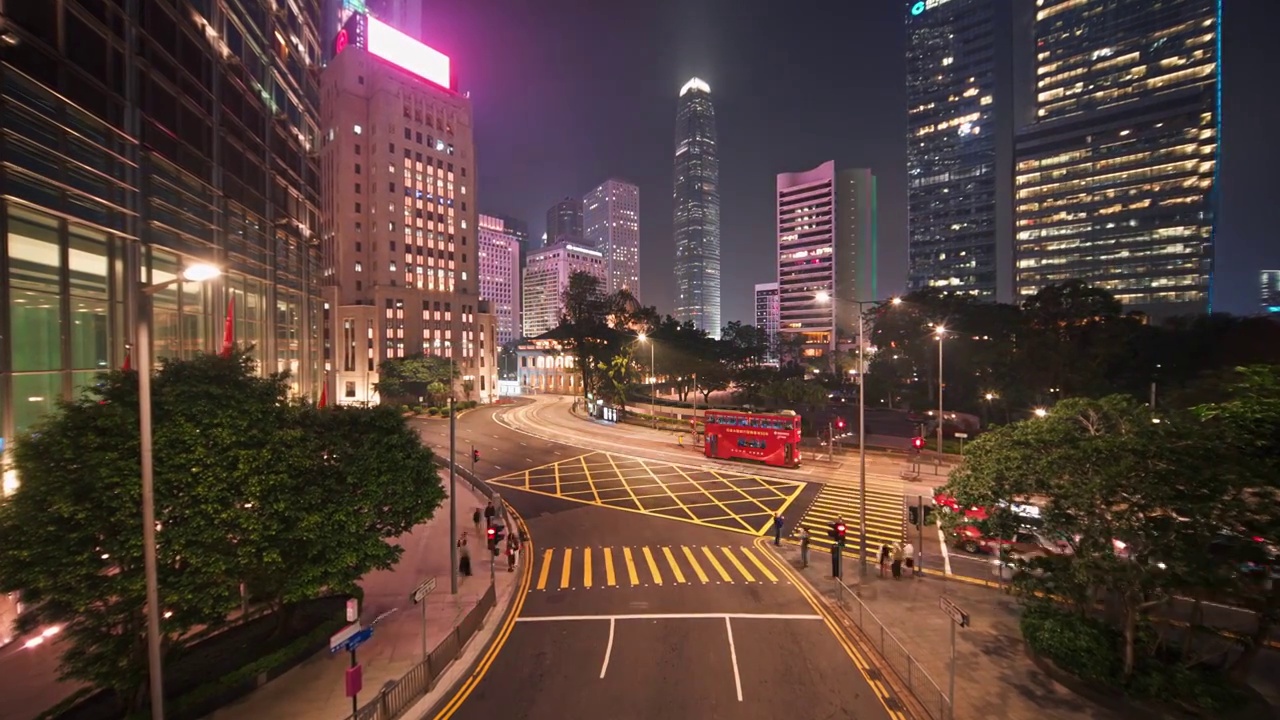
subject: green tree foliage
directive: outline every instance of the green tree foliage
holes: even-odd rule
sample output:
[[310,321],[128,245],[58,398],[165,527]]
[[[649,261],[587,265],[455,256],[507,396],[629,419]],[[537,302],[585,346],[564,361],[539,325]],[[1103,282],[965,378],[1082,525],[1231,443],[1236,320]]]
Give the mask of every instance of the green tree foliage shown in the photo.
[[[605,293],[601,280],[590,273],[579,271],[572,274],[562,297],[563,310],[559,326],[551,332],[575,358],[575,366],[580,374],[584,396],[596,390],[599,378],[599,366],[603,363],[607,364],[621,349],[626,335],[619,330],[630,326],[637,316],[634,298],[625,290],[611,295]],[[645,312],[638,314],[648,319],[653,313]]]
[[601,395],[609,402],[625,411],[629,397],[629,392],[638,379],[637,368],[629,351],[614,356],[608,363],[600,363],[598,367],[600,374],[601,381],[599,390]]
[[424,397],[433,405],[440,403],[460,373],[459,368],[446,356],[416,354],[382,361],[379,366],[379,382],[375,385],[382,402],[389,405],[416,404]]
[[1231,460],[1206,425],[1191,415],[1163,413],[1156,417],[1148,407],[1126,396],[1110,396],[1098,400],[1070,399],[1060,402],[1045,417],[996,428],[968,446],[964,464],[952,474],[944,490],[965,506],[983,506],[991,515],[982,527],[989,536],[1010,537],[1018,522],[1009,504],[1033,499],[1041,505],[1045,533],[1070,539],[1075,555],[1038,558],[1016,580],[1021,586],[1072,600],[1082,615],[1099,597],[1111,603],[1110,621],[1123,639],[1117,653],[1126,683],[1151,647],[1139,640],[1151,609],[1166,602],[1174,592],[1202,584],[1217,585],[1233,574],[1235,566],[1210,557],[1207,550],[1231,515],[1232,475],[1218,471]]
[[[250,357],[238,352],[226,358],[210,355],[166,363],[153,379],[154,472],[158,563],[164,652],[181,652],[183,640],[194,628],[219,626],[240,604],[240,584],[277,605],[332,589],[348,589],[364,572],[393,564],[400,551],[384,542],[428,517],[443,495],[430,455],[397,414],[387,409],[320,409],[288,402],[285,376],[257,377]],[[0,590],[23,592],[28,609],[21,620],[25,627],[60,624],[68,647],[60,665],[63,677],[114,690],[118,697],[138,708],[146,695],[145,598],[140,515],[138,386],[136,372],[103,373],[97,386],[45,418],[14,444],[14,460],[22,485],[0,508]]]

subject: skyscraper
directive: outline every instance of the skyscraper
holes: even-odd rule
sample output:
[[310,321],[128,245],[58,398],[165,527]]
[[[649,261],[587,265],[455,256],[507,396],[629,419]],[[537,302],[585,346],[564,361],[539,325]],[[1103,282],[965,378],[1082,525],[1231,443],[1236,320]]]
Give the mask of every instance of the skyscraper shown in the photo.
[[580,198],[566,197],[548,209],[546,216],[546,231],[543,241],[543,247],[549,246],[562,241],[570,241],[582,243],[584,235],[583,202]]
[[480,296],[490,302],[490,309],[495,318],[498,346],[504,346],[521,337],[521,267],[520,262],[521,246],[519,240],[510,230],[502,219],[481,214],[478,219],[479,225],[478,235],[479,249],[478,268]]
[[719,173],[716,140],[715,116],[708,84],[697,78],[691,78],[680,90],[675,136],[674,191],[674,234],[676,251],[675,268],[678,293],[674,317],[681,321],[690,321],[698,328],[718,338],[721,330],[721,273]]
[[1018,137],[1016,171],[1017,293],[1024,297],[1051,283],[1077,278],[1107,290],[1131,308],[1158,313],[1202,312],[1209,309],[1216,205],[1220,111],[1220,0],[1094,0],[1086,4],[1068,0],[1040,0],[1034,22],[1037,88],[1034,124]]
[[1280,314],[1280,270],[1262,270],[1260,274],[1260,295],[1262,311],[1269,314]]
[[584,238],[603,254],[608,268],[606,290],[609,294],[625,288],[640,299],[639,266],[639,191],[638,186],[611,178],[587,194],[583,201]]
[[325,188],[323,245],[331,365],[329,397],[339,404],[374,402],[381,362],[418,353],[450,357],[457,366],[462,384],[470,383],[481,401],[496,397],[496,331],[494,318],[480,295],[475,189],[475,156],[469,99],[457,92],[449,58],[372,17],[358,13],[351,16],[335,43],[335,56],[321,75],[323,143],[319,151]]
[[915,291],[931,287],[993,300],[1007,300],[1012,298],[1012,216],[1011,183],[1014,128],[1020,108],[1015,106],[1013,48],[1016,37],[1014,11],[1008,0],[921,0],[907,6],[908,187],[908,288]]
[[603,284],[608,273],[603,254],[596,250],[566,241],[562,241],[530,254],[523,274],[522,285],[523,333],[525,337],[534,338],[556,327],[559,323],[563,302],[563,293],[568,288],[570,278],[574,272],[587,272],[599,278]]
[[856,332],[858,299],[870,300],[872,289],[859,287],[859,276],[873,277],[877,225],[875,178],[869,169],[836,170],[835,161],[828,161],[811,170],[777,175],[778,288],[779,334],[798,336],[806,357],[826,356],[837,348],[841,339],[851,340]]
[[767,362],[774,363],[778,362],[777,353],[777,337],[779,325],[779,286],[778,282],[755,284],[755,327],[767,337],[769,352],[766,358]]

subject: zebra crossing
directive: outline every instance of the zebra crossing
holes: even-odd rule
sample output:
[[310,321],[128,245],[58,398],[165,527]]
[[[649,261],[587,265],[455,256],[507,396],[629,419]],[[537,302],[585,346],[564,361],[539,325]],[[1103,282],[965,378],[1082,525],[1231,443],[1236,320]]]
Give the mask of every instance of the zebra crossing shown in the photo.
[[674,545],[642,546],[566,547],[543,549],[536,561],[533,585],[529,592],[552,592],[601,588],[619,588],[758,583],[789,583],[786,577],[757,549],[740,546]]
[[[802,526],[810,533],[812,544],[816,547],[828,548],[834,544],[829,535],[831,523],[841,517],[846,525],[846,552],[857,547],[859,532],[860,494],[857,487],[827,484],[821,488],[793,530],[793,535]],[[866,522],[869,553],[874,554],[881,544],[893,545],[904,541],[906,534],[906,520],[901,488],[885,487],[877,483],[867,485]]]

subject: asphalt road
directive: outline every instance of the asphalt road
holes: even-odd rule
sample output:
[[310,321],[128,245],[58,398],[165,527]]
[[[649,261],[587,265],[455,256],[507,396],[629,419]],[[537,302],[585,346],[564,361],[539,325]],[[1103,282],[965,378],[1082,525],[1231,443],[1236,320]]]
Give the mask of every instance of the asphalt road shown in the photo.
[[[533,538],[533,579],[516,624],[488,671],[451,718],[707,718],[897,718],[898,705],[892,696],[882,699],[854,663],[844,645],[769,550],[752,545],[761,528],[753,521],[736,529],[712,516],[676,521],[642,502],[629,513],[587,493],[578,498],[505,486],[502,495],[525,518]],[[495,478],[540,465],[569,461],[585,454],[582,449],[525,436],[502,427],[493,420],[494,409],[478,409],[458,419],[459,462],[469,462],[472,444],[480,450],[479,477]],[[655,461],[649,484],[672,483],[681,497],[701,501],[702,495],[733,496],[746,510],[760,515],[760,508],[741,498],[747,479],[739,487],[712,477],[692,482]],[[448,421],[422,421],[425,437],[448,447]],[[625,471],[597,481],[638,487],[642,474]],[[682,502],[722,512],[718,502]],[[803,487],[783,485],[788,500]]]

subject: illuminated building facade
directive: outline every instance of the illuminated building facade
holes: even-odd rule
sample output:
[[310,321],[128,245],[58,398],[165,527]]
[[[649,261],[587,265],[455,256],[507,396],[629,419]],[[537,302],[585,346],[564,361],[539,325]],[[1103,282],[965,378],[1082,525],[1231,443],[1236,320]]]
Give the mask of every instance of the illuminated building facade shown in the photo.
[[1028,13],[1019,7],[1033,5],[1005,0],[922,0],[907,4],[908,188],[908,288],[913,291],[931,288],[992,300],[1009,300],[1012,296],[1012,229],[1011,186],[1014,128],[1021,110],[1014,101],[1014,47],[1019,19]]
[[640,296],[639,269],[639,188],[632,184],[611,178],[587,194],[583,201],[583,222],[586,241],[603,254],[608,268],[606,292],[611,293],[626,289],[639,300]]
[[479,261],[478,269],[481,298],[490,302],[490,309],[495,318],[499,346],[504,346],[521,337],[521,269],[520,262],[521,246],[518,237],[511,232],[502,219],[481,214],[479,218]]
[[457,93],[449,58],[372,17],[354,13],[334,40],[334,57],[321,75],[322,139],[320,151],[324,197],[322,246],[327,300],[326,355],[332,401],[343,405],[377,402],[378,369],[382,361],[419,353],[451,357],[459,369],[458,398],[486,401],[497,397],[496,330],[494,318],[482,297],[478,269],[478,216],[474,196],[475,160],[469,99]]
[[546,231],[543,237],[542,247],[546,247],[562,241],[575,242],[581,244],[584,239],[584,214],[583,199],[567,197],[553,205],[546,213]]
[[522,289],[523,333],[525,337],[534,338],[558,326],[563,305],[563,292],[568,289],[571,275],[576,272],[587,272],[599,278],[603,287],[607,276],[607,267],[603,253],[565,240],[529,254],[523,273]]
[[1269,314],[1280,314],[1280,270],[1262,270],[1260,274],[1261,304],[1263,312]]
[[875,288],[867,283],[873,277],[877,226],[875,177],[868,168],[838,171],[833,160],[810,170],[777,175],[778,291],[778,333],[800,337],[802,352],[806,357],[823,357],[835,349],[842,340],[850,341],[856,333],[858,299],[872,299]]
[[778,360],[776,350],[776,345],[779,323],[779,283],[768,283],[756,284],[754,288],[755,300],[755,327],[767,337],[769,351],[766,358],[767,363],[776,364]]
[[709,86],[699,78],[692,78],[680,90],[675,136],[674,189],[674,235],[676,251],[675,266],[677,297],[674,317],[681,322],[688,321],[717,339],[721,331],[721,256],[719,175],[715,117]]
[[1018,137],[1016,177],[1016,279],[1018,296],[1025,297],[1052,283],[1078,278],[1109,291],[1128,307],[1158,314],[1208,311],[1213,257],[1220,122],[1220,0],[1093,0],[1041,0],[1035,16],[1036,64],[1035,123]]

